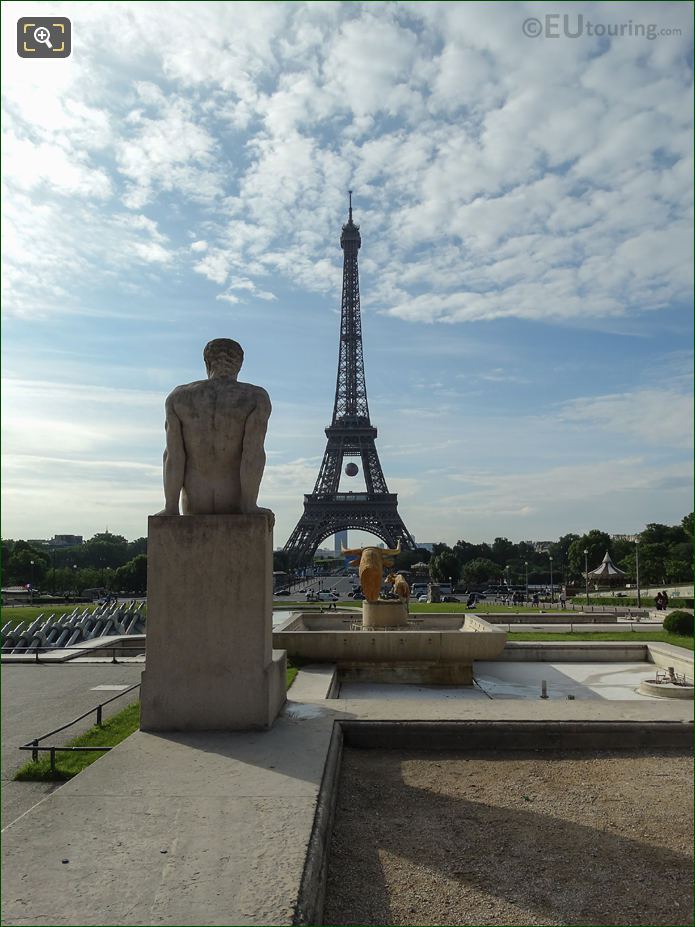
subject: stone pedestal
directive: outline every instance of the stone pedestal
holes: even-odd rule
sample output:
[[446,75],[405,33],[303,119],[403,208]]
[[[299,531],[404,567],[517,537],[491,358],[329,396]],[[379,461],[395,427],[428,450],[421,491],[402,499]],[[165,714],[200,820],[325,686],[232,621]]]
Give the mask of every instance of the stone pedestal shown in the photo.
[[407,625],[408,614],[404,604],[399,600],[379,600],[373,603],[363,601],[362,608],[362,624],[365,629],[403,626]]
[[142,676],[141,699],[141,729],[150,731],[237,730],[269,728],[286,700],[286,652],[272,650],[272,534],[264,515],[191,515],[187,516],[150,516],[148,524],[148,605],[145,671]]

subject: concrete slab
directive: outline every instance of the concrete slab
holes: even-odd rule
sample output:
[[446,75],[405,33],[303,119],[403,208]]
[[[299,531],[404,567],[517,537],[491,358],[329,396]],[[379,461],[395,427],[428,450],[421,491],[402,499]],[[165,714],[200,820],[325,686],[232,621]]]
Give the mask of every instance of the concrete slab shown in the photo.
[[693,723],[693,703],[661,699],[619,700],[591,699],[569,701],[562,699],[451,699],[447,700],[425,699],[420,700],[396,699],[388,701],[373,698],[369,699],[340,699],[331,703],[336,716],[347,720],[450,721],[464,720],[487,721],[543,721],[650,722],[673,721],[684,723]]
[[540,695],[542,679],[546,681],[548,698],[566,699],[570,694],[576,699],[642,700],[647,697],[637,692],[641,680],[654,676],[653,665],[642,662],[619,664],[593,663],[510,663],[480,663],[476,665],[476,681],[491,698],[537,699]]
[[320,711],[311,719],[280,718],[269,732],[160,735],[139,732],[54,793],[44,803],[5,831],[3,842],[3,924],[212,924],[290,924],[296,904],[332,727],[332,714]]
[[340,684],[339,698],[355,700],[371,699],[409,701],[426,699],[439,701],[454,700],[486,700],[490,697],[481,689],[475,686],[462,686],[456,687],[411,685],[380,683],[362,683],[344,682]]
[[576,699],[642,700],[650,697],[637,691],[641,682],[654,676],[654,666],[643,662],[627,664],[608,665],[604,663],[557,664],[549,663],[505,663],[481,661],[475,664],[475,687],[436,687],[343,682],[340,687],[339,699],[432,700],[536,699],[540,697],[542,680],[546,680],[548,697],[564,699],[570,694]]
[[291,688],[291,695],[294,702],[319,701],[336,697],[338,688],[337,669],[334,664],[310,664],[303,667],[296,677]]

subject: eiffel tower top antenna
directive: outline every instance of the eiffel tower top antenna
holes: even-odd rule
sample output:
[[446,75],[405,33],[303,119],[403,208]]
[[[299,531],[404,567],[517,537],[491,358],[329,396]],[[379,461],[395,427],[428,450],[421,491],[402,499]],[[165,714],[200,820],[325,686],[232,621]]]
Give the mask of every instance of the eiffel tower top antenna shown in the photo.
[[352,190],[348,190],[349,198],[349,222],[352,222]]

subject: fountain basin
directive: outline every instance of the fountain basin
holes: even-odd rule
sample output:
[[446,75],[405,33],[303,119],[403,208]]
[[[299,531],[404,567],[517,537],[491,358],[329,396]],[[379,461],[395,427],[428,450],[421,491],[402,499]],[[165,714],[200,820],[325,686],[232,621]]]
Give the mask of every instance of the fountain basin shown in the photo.
[[355,681],[434,684],[439,685],[473,685],[472,663],[476,660],[494,660],[503,651],[508,634],[475,615],[450,615],[412,616],[405,627],[379,630],[363,630],[361,613],[314,614],[305,612],[295,614],[273,631],[273,648],[286,650],[289,659],[336,664],[341,679]]
[[694,688],[692,684],[676,684],[649,679],[641,681],[639,687],[639,691],[641,694],[653,697],[690,700],[693,700],[694,694]]

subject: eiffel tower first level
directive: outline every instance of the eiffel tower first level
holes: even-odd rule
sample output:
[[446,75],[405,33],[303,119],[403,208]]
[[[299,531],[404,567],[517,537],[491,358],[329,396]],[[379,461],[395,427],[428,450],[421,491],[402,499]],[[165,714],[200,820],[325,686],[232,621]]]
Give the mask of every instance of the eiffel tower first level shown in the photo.
[[[313,492],[304,496],[304,512],[284,548],[293,564],[309,562],[319,545],[327,537],[345,529],[355,529],[371,533],[382,539],[389,548],[394,548],[400,540],[401,549],[415,549],[415,543],[397,511],[397,494],[389,492],[375,446],[377,430],[370,422],[364,370],[360,310],[358,251],[361,245],[359,227],[353,222],[351,192],[348,221],[342,228],[340,243],[344,253],[339,360],[332,424],[326,428],[327,445]],[[344,458],[358,458],[361,462],[366,492],[338,492]],[[353,478],[360,469],[353,460],[344,467],[346,475]]]

